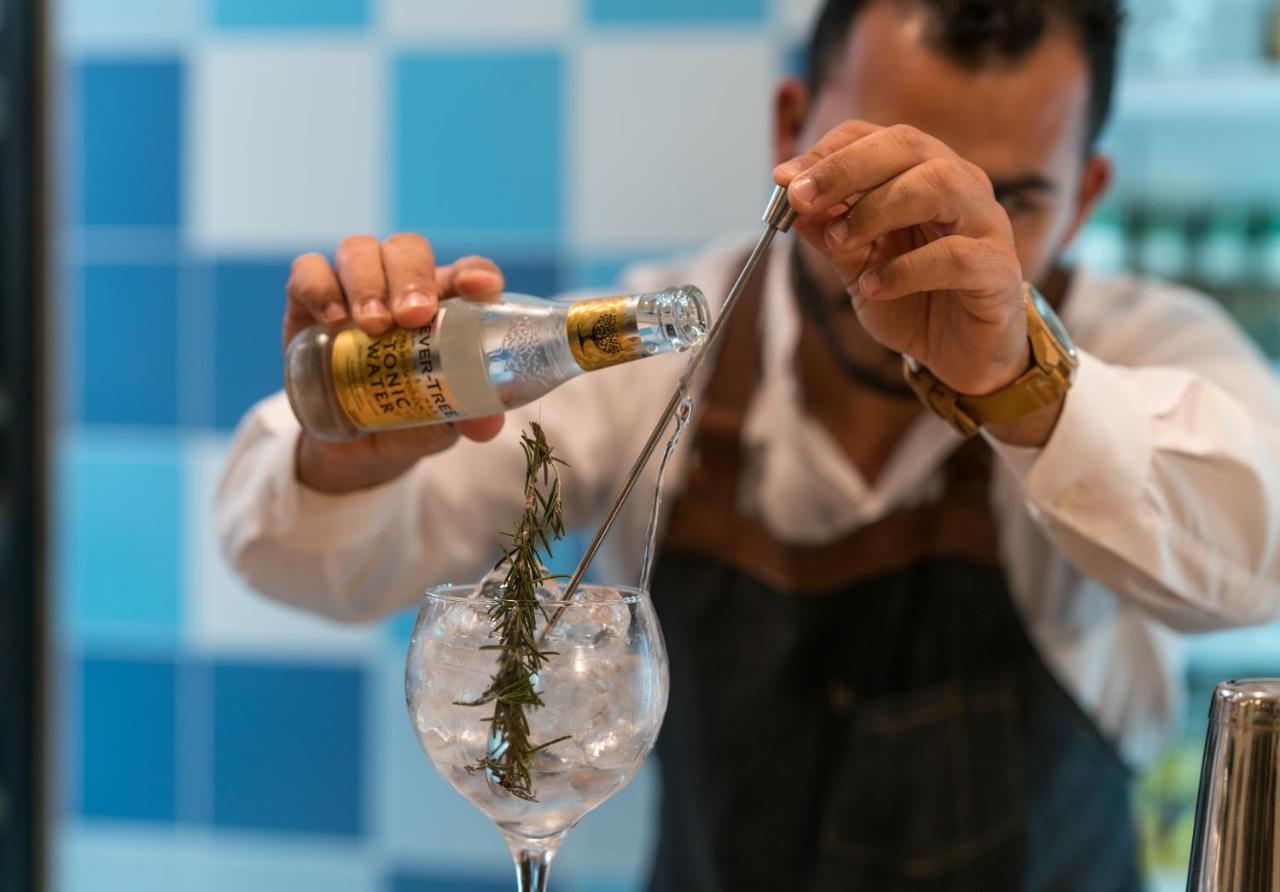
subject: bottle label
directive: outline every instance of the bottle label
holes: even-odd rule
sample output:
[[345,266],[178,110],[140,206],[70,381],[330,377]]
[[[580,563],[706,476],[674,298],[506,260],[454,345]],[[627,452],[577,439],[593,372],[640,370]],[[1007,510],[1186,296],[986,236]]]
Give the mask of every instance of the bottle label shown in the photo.
[[634,310],[634,298],[626,295],[579,301],[569,307],[567,317],[567,335],[570,350],[575,361],[585,371],[591,371],[645,357],[648,353],[638,332]]
[[346,329],[335,337],[332,356],[333,377],[338,400],[351,421],[362,429],[373,430],[455,420],[463,417],[456,398],[441,370],[440,356],[434,333],[444,314],[443,308],[431,323],[416,329],[395,329],[374,338],[358,329]]

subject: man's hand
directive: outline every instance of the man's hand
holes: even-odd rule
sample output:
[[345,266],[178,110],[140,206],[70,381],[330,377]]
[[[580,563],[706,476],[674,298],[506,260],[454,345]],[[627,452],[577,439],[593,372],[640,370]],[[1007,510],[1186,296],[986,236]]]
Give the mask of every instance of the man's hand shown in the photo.
[[[340,243],[333,266],[322,254],[305,254],[295,259],[288,285],[282,338],[285,347],[296,333],[317,322],[337,326],[351,322],[371,335],[381,334],[394,326],[415,327],[427,324],[436,314],[439,299],[457,296],[480,301],[495,301],[505,287],[502,273],[492,261],[477,257],[466,257],[450,265],[437,267],[430,244],[420,235],[400,232],[381,243],[369,236],[353,236]],[[502,429],[501,415],[438,425],[369,434],[345,443],[324,443],[302,433],[297,446],[297,476],[302,483],[325,492],[344,492],[386,482],[403,473],[421,457],[445,450],[461,436],[480,441],[491,439]]]
[[912,355],[945,383],[963,395],[984,395],[1007,385],[1028,369],[1030,361],[1020,264],[1015,249],[1011,223],[984,172],[935,139],[909,126],[882,127],[852,120],[830,131],[809,151],[775,168],[775,183],[788,187],[789,202],[798,214],[796,230],[828,258],[841,275],[863,328],[891,350]]

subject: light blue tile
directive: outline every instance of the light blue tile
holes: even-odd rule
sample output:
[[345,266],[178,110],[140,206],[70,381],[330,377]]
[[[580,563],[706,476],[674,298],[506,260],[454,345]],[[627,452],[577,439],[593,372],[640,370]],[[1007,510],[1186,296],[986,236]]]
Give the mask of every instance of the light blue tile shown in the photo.
[[185,845],[176,839],[173,827],[166,825],[95,821],[88,824],[63,823],[55,827],[51,842],[55,861],[53,873],[56,883],[49,886],[56,892],[215,892],[204,883],[205,870]]
[[501,53],[437,53],[399,58],[394,68],[395,119],[393,179],[388,185],[394,195],[395,227],[424,232],[442,243],[465,245],[512,245],[550,248],[562,224],[562,61],[558,53],[521,50]]
[[219,834],[153,825],[95,822],[91,824],[62,824],[54,835],[56,892],[273,892],[292,890],[311,892],[382,892],[378,881],[384,870],[379,858],[366,847],[305,839],[284,839],[247,834]]
[[663,24],[684,25],[704,23],[764,23],[768,12],[765,0],[590,0],[588,10],[590,21],[602,24]]
[[386,634],[393,646],[407,648],[410,642],[418,607],[400,611],[387,620],[384,625]]
[[504,871],[496,870],[489,874],[460,873],[440,870],[427,871],[410,869],[401,869],[395,871],[386,879],[385,892],[509,892],[513,884],[509,869]]
[[116,433],[83,433],[61,444],[57,485],[59,510],[58,557],[59,612],[63,622],[62,635],[72,641],[165,642],[176,640],[183,613],[181,592],[182,564],[183,469],[180,449],[173,437]]
[[216,27],[233,29],[256,28],[297,28],[356,27],[366,25],[369,17],[367,0],[214,0],[212,22]]
[[107,48],[133,52],[145,47],[175,46],[190,34],[195,23],[194,8],[198,0],[85,0],[62,0],[56,8],[55,24],[65,45],[75,49],[90,47],[99,50]]
[[365,847],[304,840],[281,841],[277,838],[250,837],[246,845],[215,845],[205,856],[205,881],[209,892],[281,892],[286,889],[301,892],[376,892],[380,861]]

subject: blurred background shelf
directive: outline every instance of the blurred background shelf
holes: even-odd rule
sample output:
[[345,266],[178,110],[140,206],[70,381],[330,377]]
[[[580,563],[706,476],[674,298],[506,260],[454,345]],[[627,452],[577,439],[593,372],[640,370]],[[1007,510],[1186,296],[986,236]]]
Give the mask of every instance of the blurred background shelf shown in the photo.
[[1270,64],[1231,70],[1195,74],[1171,75],[1146,74],[1128,77],[1122,81],[1116,100],[1118,117],[1128,123],[1160,124],[1164,122],[1189,121],[1201,124],[1226,123],[1233,125],[1240,120],[1270,121],[1274,125],[1280,125],[1280,65]]

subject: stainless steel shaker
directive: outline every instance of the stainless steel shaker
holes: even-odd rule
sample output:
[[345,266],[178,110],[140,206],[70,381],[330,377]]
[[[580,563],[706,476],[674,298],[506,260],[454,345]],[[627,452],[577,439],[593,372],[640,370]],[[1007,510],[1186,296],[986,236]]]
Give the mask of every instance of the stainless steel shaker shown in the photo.
[[1280,826],[1277,821],[1280,798],[1280,678],[1258,678],[1224,681],[1217,686],[1212,701],[1199,790],[1187,892],[1267,892],[1280,889]]

